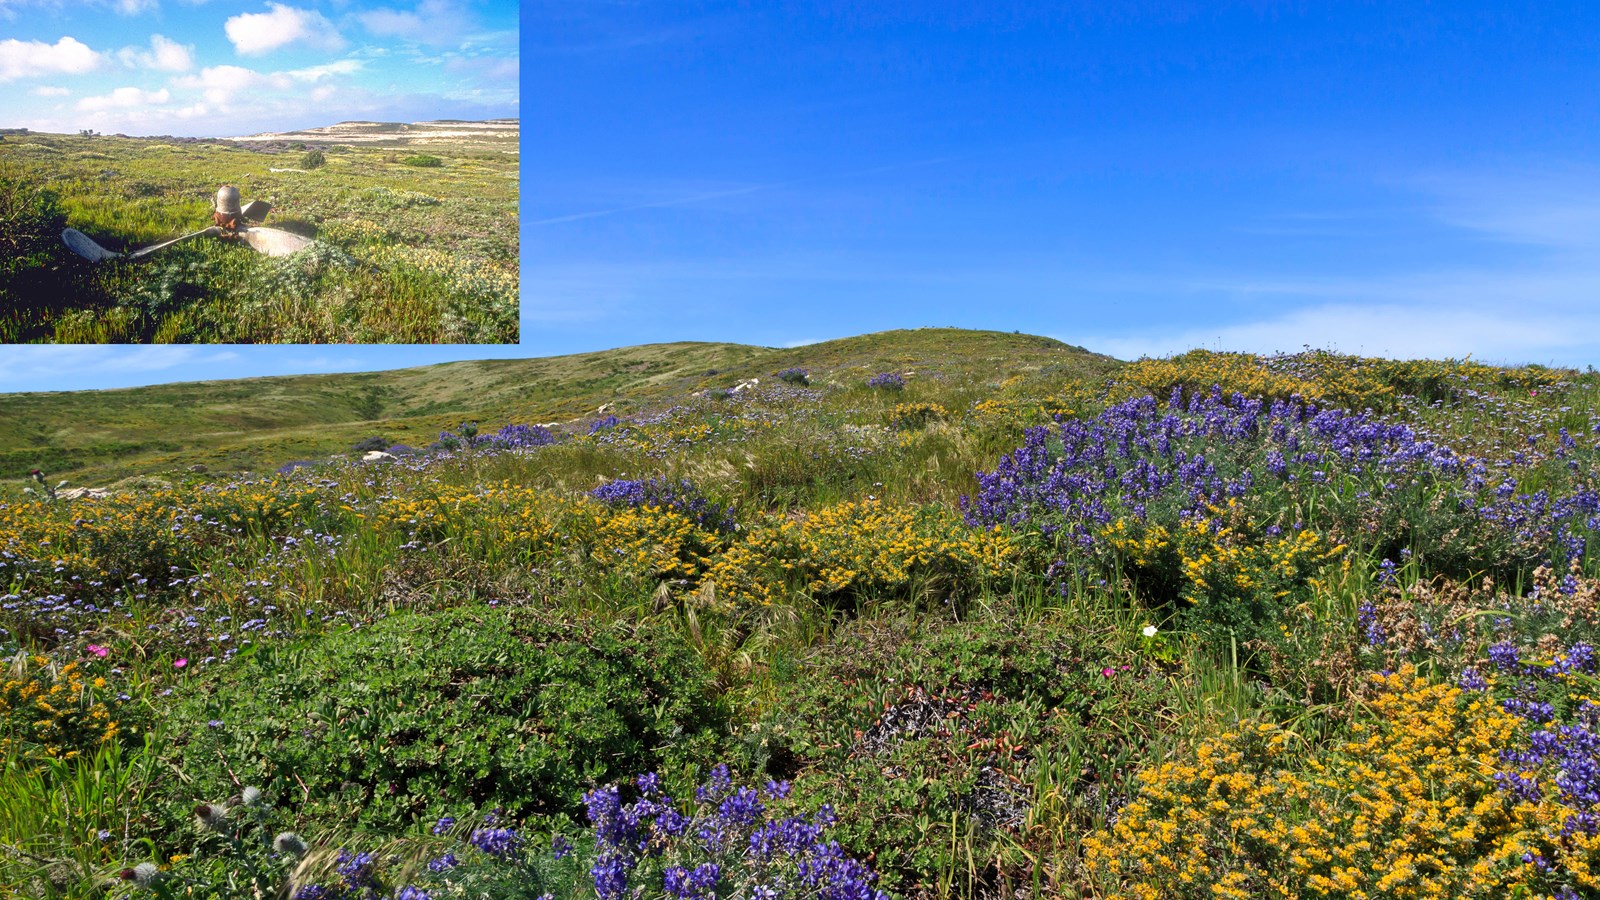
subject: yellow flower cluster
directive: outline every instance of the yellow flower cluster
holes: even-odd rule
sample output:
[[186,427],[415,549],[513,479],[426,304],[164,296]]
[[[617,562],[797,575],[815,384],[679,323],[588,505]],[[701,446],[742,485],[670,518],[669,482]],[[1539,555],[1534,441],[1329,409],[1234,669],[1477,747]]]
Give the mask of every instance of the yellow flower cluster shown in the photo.
[[1141,359],[1117,371],[1114,379],[1111,399],[1148,394],[1165,401],[1175,387],[1183,387],[1186,392],[1207,391],[1215,384],[1226,394],[1237,392],[1251,397],[1286,398],[1296,393],[1308,399],[1319,399],[1326,395],[1319,382],[1273,372],[1266,368],[1259,357],[1244,353],[1195,350],[1167,359]]
[[322,519],[339,510],[326,511],[327,497],[305,484],[246,484],[198,489],[178,487],[115,494],[86,504],[39,500],[0,505],[0,548],[86,579],[137,573],[150,577],[164,574],[180,555],[213,547],[219,541],[235,542],[284,533],[292,523],[304,521],[316,510]]
[[947,420],[948,414],[946,410],[941,404],[925,402],[899,403],[889,412],[888,423],[892,428],[903,429],[916,429],[925,427],[934,422]]
[[1024,407],[1019,401],[1012,399],[1004,399],[991,397],[974,402],[967,411],[965,418],[969,426],[978,431],[991,431],[1008,429],[1020,423],[1024,414]]
[[[1176,535],[1161,525],[1144,525],[1119,519],[1100,531],[1100,537],[1118,554],[1121,570],[1135,576],[1175,583],[1181,597],[1197,604],[1218,598],[1268,594],[1275,600],[1312,575],[1322,564],[1335,558],[1346,549],[1341,545],[1332,545],[1310,529],[1259,541],[1247,537],[1246,530],[1220,524],[1221,520],[1188,519],[1181,523]],[[1225,515],[1235,510],[1216,509]]]
[[778,518],[750,529],[714,561],[707,574],[721,600],[732,605],[772,605],[792,589],[805,592],[818,599],[870,599],[888,594],[901,595],[951,586],[954,581],[994,577],[1004,572],[1017,553],[1005,534],[968,529],[956,514],[941,508],[909,508],[864,501],[821,508],[801,518]]
[[116,737],[120,728],[110,710],[94,693],[104,686],[104,680],[97,678],[87,682],[77,663],[56,665],[43,656],[19,656],[12,662],[9,676],[0,686],[0,759],[27,757],[36,754],[54,758],[71,759],[93,751]]
[[612,568],[645,577],[695,582],[710,563],[709,558],[721,548],[724,540],[718,533],[701,528],[691,517],[672,509],[653,506],[612,508],[586,498],[570,504],[567,533],[588,551],[589,558],[602,568]]
[[1600,841],[1581,833],[1559,838],[1564,811],[1550,803],[1520,803],[1498,789],[1493,776],[1520,723],[1485,696],[1421,679],[1409,668],[1396,675],[1374,677],[1379,693],[1369,704],[1370,720],[1354,725],[1352,739],[1328,747],[1309,749],[1301,737],[1269,724],[1249,726],[1199,746],[1190,757],[1140,773],[1138,793],[1114,825],[1085,839],[1086,870],[1119,898],[1185,898],[1328,897],[1354,899],[1541,897],[1537,865],[1522,858],[1541,854],[1589,895],[1600,889],[1594,866],[1600,862]]
[[509,482],[473,487],[420,480],[410,485],[410,492],[378,498],[368,512],[353,512],[357,517],[368,518],[376,528],[397,530],[409,540],[450,543],[497,559],[508,558],[523,562],[532,561],[556,546],[564,508],[559,497],[547,491]]
[[[1183,573],[1189,586],[1188,599],[1199,601],[1209,594],[1241,595],[1284,585],[1306,577],[1318,565],[1334,558],[1344,550],[1343,546],[1331,546],[1315,532],[1304,530],[1257,543],[1251,542],[1227,527],[1215,528],[1205,520],[1189,519],[1182,523],[1179,544]],[[1281,596],[1286,592],[1278,588],[1273,595]]]
[[1189,393],[1219,387],[1226,395],[1236,392],[1252,397],[1283,399],[1298,393],[1303,399],[1356,408],[1391,406],[1400,394],[1438,398],[1454,396],[1462,387],[1536,389],[1558,384],[1560,374],[1543,368],[1503,369],[1471,361],[1429,360],[1399,361],[1351,356],[1324,351],[1312,351],[1269,361],[1253,354],[1196,350],[1166,359],[1141,359],[1119,370],[1109,384],[1105,399],[1114,401],[1148,393],[1164,401],[1177,386]]

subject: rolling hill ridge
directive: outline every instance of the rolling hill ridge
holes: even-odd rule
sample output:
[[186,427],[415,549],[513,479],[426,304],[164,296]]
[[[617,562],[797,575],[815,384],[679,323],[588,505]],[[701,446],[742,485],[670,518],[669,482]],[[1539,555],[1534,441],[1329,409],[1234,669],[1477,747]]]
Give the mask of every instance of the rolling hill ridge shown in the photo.
[[97,391],[0,394],[0,479],[23,479],[34,467],[83,485],[100,485],[130,476],[169,473],[199,464],[218,471],[267,470],[293,459],[337,454],[367,436],[382,435],[398,443],[425,444],[465,419],[487,424],[568,422],[610,403],[618,413],[672,404],[703,390],[725,388],[793,366],[810,367],[822,381],[892,370],[916,377],[1006,375],[1045,371],[1082,374],[1111,370],[1118,361],[1049,338],[1017,334],[938,328],[883,332],[792,348],[766,348],[739,344],[687,342],[656,344],[556,357],[468,361],[377,372],[252,378]]

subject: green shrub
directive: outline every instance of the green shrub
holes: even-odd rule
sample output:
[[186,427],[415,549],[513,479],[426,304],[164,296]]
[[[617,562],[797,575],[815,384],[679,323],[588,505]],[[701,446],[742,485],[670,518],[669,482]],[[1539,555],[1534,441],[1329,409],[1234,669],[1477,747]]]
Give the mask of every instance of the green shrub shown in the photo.
[[300,162],[300,168],[310,170],[322,167],[326,162],[326,157],[322,150],[313,149],[306,152],[302,155]]
[[177,705],[172,714],[173,760],[188,778],[172,809],[179,820],[193,802],[214,801],[235,791],[235,777],[284,797],[300,821],[394,829],[468,807],[500,809],[513,820],[535,815],[571,816],[578,811],[584,789],[650,769],[668,767],[715,744],[720,722],[707,677],[682,639],[668,629],[566,623],[530,610],[465,607],[434,615],[400,614],[363,628],[334,634],[297,650],[265,652],[223,671],[221,682]]
[[437,157],[429,155],[413,155],[405,158],[401,160],[403,164],[415,167],[425,167],[430,168],[443,166],[443,160]]
[[859,622],[780,676],[778,690],[752,761],[795,781],[796,795],[831,804],[839,815],[839,841],[853,854],[871,853],[888,889],[905,896],[938,895],[951,885],[967,894],[1009,896],[1002,886],[1017,887],[1072,866],[1071,838],[1114,818],[1137,763],[1162,746],[1161,720],[1174,701],[1171,680],[1153,660],[1110,653],[1104,636],[1067,617],[1023,623],[1016,611],[1000,607],[982,619],[940,626]]
[[36,183],[0,176],[0,299],[16,302],[40,299],[57,289],[61,281],[53,272],[65,261],[66,251],[60,236],[68,221],[57,193]]

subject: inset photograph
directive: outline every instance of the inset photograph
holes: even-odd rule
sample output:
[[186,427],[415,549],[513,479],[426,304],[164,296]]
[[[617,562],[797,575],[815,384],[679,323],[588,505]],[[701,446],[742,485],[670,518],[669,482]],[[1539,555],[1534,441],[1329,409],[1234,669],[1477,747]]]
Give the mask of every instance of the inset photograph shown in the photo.
[[66,4],[42,0],[0,0],[0,90],[8,95],[0,120],[0,343],[517,343],[519,336],[519,166],[518,7],[508,0],[427,0],[394,3],[328,0],[235,4],[119,0]]

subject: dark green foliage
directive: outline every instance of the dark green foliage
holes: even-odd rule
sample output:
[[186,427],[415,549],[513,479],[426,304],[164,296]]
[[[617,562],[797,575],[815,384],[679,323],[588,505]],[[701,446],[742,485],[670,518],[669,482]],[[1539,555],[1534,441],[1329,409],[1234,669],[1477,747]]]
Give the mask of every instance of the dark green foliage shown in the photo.
[[438,157],[427,155],[413,155],[402,159],[401,162],[407,166],[430,168],[439,167],[443,165],[443,161]]
[[373,436],[364,439],[358,442],[351,447],[352,452],[364,453],[372,451],[386,451],[392,443],[388,438],[381,436]]
[[320,150],[314,149],[306,152],[302,155],[300,162],[300,167],[309,170],[320,168],[326,163],[326,155]]
[[276,792],[301,820],[393,830],[448,812],[500,807],[512,820],[538,815],[574,816],[586,788],[701,754],[717,740],[721,720],[708,692],[709,681],[680,637],[662,628],[574,624],[530,610],[466,606],[435,615],[403,614],[319,641],[305,650],[266,652],[227,669],[222,682],[185,700],[171,714],[172,760],[189,779],[172,798],[179,819],[185,804],[232,793],[235,777]]
[[1138,763],[1162,740],[1160,718],[1174,700],[1175,688],[1163,668],[1146,659],[1114,656],[1103,635],[1070,616],[1020,623],[1017,610],[1002,608],[966,624],[857,623],[782,676],[756,759],[776,775],[796,777],[796,794],[814,804],[831,803],[839,814],[840,840],[854,853],[877,853],[875,864],[894,890],[909,896],[953,877],[992,887],[1006,881],[1026,883],[1029,863],[1005,848],[1031,845],[1020,829],[1031,807],[1042,800],[1033,792],[1041,767],[1072,786],[1072,795],[1049,798],[1077,830],[1104,824]]
[[66,225],[66,216],[56,192],[37,183],[22,179],[0,176],[0,304],[30,304],[42,294],[63,283],[59,273],[67,252],[59,236]]

